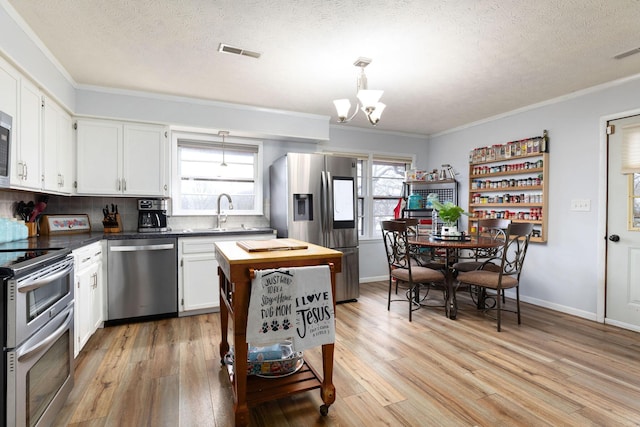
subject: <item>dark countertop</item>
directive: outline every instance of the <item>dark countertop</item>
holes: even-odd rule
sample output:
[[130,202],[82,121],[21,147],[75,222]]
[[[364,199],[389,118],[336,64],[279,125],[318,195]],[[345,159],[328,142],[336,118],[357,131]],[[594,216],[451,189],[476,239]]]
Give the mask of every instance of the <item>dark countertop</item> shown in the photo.
[[236,236],[259,234],[272,234],[274,230],[270,228],[249,228],[247,229],[233,229],[222,231],[214,231],[210,229],[179,230],[163,232],[142,233],[135,231],[125,231],[118,233],[107,233],[99,232],[43,235],[41,236],[0,244],[0,250],[15,249],[33,249],[37,248],[44,249],[61,248],[73,250],[104,239],[109,240],[136,239],[148,239],[174,237],[174,238],[189,237],[207,237]]

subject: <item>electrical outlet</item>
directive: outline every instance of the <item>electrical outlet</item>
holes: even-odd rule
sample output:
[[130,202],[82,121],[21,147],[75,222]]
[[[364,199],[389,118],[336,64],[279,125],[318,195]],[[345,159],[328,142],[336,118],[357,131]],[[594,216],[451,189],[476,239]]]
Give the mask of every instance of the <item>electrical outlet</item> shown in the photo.
[[571,202],[571,211],[582,211],[587,212],[591,210],[591,203],[590,199],[572,199]]

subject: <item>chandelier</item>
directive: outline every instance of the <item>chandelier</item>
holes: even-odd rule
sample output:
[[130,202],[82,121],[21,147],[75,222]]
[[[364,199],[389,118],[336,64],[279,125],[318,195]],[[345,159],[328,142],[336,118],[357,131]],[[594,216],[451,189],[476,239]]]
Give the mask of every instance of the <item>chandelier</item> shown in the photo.
[[364,68],[371,63],[371,59],[360,57],[354,63],[355,66],[360,67],[361,72],[357,80],[357,97],[358,101],[353,115],[349,116],[349,112],[351,107],[351,102],[347,99],[338,99],[333,101],[336,107],[339,123],[346,123],[350,121],[355,117],[359,110],[362,110],[366,115],[370,123],[375,126],[379,121],[382,113],[386,105],[379,102],[384,90],[369,90],[365,73]]

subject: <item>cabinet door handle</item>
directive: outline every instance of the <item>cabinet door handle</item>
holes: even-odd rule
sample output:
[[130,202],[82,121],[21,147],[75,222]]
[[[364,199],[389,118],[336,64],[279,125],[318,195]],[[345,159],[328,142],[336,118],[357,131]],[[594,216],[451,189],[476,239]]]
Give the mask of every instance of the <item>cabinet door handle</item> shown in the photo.
[[28,176],[28,166],[25,161],[23,164],[24,169],[23,179],[26,180],[27,180]]
[[121,181],[119,178],[117,181],[117,191],[121,191]]
[[125,179],[121,180],[123,181],[123,191],[126,191],[126,181]]

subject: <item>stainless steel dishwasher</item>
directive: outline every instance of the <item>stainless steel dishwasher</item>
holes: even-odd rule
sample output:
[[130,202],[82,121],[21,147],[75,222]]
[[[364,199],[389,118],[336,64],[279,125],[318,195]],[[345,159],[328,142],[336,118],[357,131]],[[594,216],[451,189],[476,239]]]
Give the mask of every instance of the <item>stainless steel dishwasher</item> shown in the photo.
[[108,240],[108,266],[108,322],[152,316],[156,317],[177,315],[178,306],[177,301],[177,238],[147,238],[141,239]]

